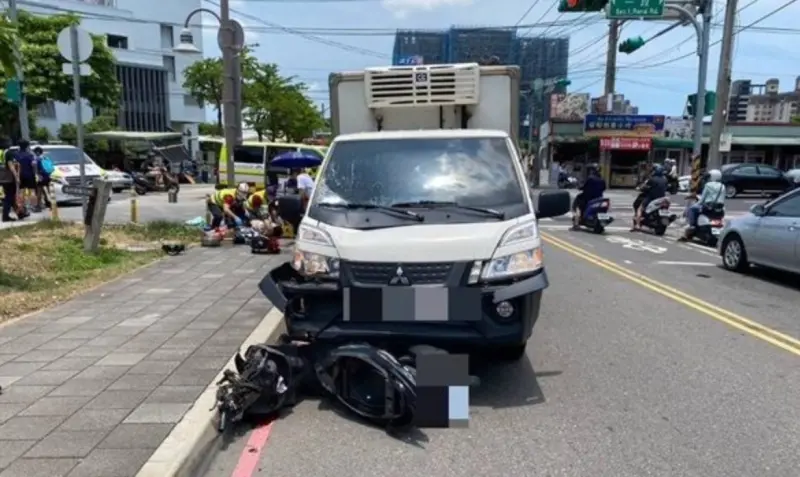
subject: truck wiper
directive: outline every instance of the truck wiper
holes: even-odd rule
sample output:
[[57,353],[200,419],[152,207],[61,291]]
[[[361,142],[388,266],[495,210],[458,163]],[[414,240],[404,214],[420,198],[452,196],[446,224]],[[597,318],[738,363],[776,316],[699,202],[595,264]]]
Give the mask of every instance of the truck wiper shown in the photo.
[[421,215],[409,210],[392,206],[383,206],[374,204],[362,203],[348,203],[326,202],[321,202],[316,204],[318,206],[332,208],[357,209],[373,209],[402,216],[402,217],[414,220],[420,222],[424,221],[424,217]]
[[394,203],[391,207],[415,207],[426,208],[451,207],[480,213],[494,217],[503,220],[505,217],[505,213],[494,209],[469,206],[462,205],[452,201],[441,201],[422,200],[418,201]]

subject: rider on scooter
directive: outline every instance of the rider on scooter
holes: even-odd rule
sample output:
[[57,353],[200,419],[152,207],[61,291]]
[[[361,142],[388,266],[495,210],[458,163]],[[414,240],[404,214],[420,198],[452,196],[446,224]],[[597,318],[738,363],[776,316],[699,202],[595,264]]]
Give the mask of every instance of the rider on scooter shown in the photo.
[[587,166],[587,178],[573,202],[572,210],[573,214],[573,230],[579,230],[580,218],[588,203],[593,200],[602,197],[607,185],[600,175],[599,166],[596,164],[591,164]]
[[652,175],[643,185],[639,187],[640,192],[633,204],[634,214],[632,231],[638,231],[640,228],[640,224],[642,212],[646,209],[647,205],[654,200],[662,198],[666,196],[667,188],[667,180],[665,176],[663,167],[657,164],[653,168]]
[[725,188],[721,182],[722,174],[720,170],[713,169],[704,174],[704,185],[700,196],[696,203],[690,206],[686,211],[687,228],[685,233],[681,240],[689,240],[690,236],[690,231],[697,226],[697,221],[704,206],[708,206],[719,205],[724,207],[725,197]]

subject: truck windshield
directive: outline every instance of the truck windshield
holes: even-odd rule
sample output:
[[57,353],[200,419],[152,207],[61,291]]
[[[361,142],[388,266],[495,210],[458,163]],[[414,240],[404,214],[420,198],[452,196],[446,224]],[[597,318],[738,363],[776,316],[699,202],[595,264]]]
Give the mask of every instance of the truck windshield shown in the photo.
[[47,148],[43,148],[44,154],[50,157],[54,165],[71,165],[80,164],[82,155],[84,164],[93,164],[93,162],[84,154],[78,149],[66,148]]
[[314,203],[365,204],[388,206],[399,203],[434,202],[455,202],[464,206],[493,208],[524,203],[523,191],[514,168],[512,157],[504,138],[477,138],[433,138],[342,141],[334,146],[314,195]]

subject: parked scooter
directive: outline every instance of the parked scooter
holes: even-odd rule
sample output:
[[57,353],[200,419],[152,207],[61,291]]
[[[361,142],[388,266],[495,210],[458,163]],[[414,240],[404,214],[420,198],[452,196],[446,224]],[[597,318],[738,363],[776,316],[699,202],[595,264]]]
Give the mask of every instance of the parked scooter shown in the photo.
[[161,169],[162,179],[161,184],[156,184],[155,178],[149,177],[144,173],[140,172],[132,172],[133,185],[135,192],[139,195],[144,195],[148,192],[172,192],[177,193],[180,188],[178,179],[167,169],[162,167]]
[[720,204],[715,204],[711,206],[704,205],[701,210],[697,220],[697,226],[688,228],[687,231],[687,237],[691,240],[695,240],[710,247],[716,247],[719,236],[724,226],[724,206]]
[[579,220],[579,226],[590,229],[594,233],[600,234],[604,233],[606,227],[614,221],[614,218],[608,213],[610,208],[610,200],[606,198],[601,197],[589,201]]
[[670,200],[665,197],[651,201],[643,212],[640,225],[645,228],[652,230],[655,235],[660,236],[664,235],[667,229],[677,218],[678,215],[670,212]]

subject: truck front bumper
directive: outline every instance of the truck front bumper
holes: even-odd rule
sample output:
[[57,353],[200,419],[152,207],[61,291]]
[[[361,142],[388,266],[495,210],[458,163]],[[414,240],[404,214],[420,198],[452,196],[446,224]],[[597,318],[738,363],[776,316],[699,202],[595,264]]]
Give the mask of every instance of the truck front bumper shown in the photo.
[[[474,306],[463,308],[456,318],[443,321],[421,321],[408,312],[408,319],[388,318],[376,308],[374,313],[364,312],[364,307],[346,304],[351,294],[336,281],[326,281],[307,279],[296,272],[288,262],[271,271],[259,284],[260,291],[284,314],[288,335],[294,339],[310,339],[337,342],[362,341],[392,345],[408,345],[426,344],[450,349],[515,346],[524,344],[530,336],[539,315],[543,290],[549,285],[546,273],[543,269],[528,277],[497,284],[483,284],[468,288],[467,294],[473,298]],[[385,292],[398,287],[378,287]]]

